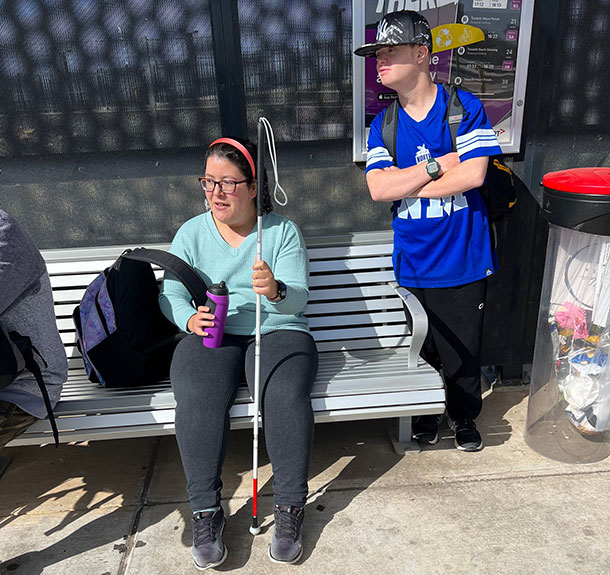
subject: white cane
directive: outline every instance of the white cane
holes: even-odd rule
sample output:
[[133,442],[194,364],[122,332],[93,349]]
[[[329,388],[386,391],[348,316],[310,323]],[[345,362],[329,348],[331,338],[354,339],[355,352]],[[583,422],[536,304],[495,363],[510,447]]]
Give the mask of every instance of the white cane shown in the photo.
[[[260,389],[260,351],[261,329],[261,294],[256,293],[256,322],[255,347],[254,399],[253,446],[253,499],[251,533],[256,536],[261,530],[258,524],[257,509],[258,451],[259,429]],[[259,262],[262,258],[262,193],[264,182],[264,125],[259,118],[257,136],[257,245],[256,258]]]
[[[262,260],[262,228],[264,173],[264,156],[265,134],[267,135],[267,141],[274,172],[275,181],[274,198],[279,205],[286,205],[287,201],[286,195],[278,182],[276,153],[273,132],[267,119],[261,116],[258,123],[257,143],[257,260]],[[257,507],[258,483],[258,450],[260,411],[260,354],[261,332],[261,295],[256,293],[256,322],[255,345],[254,404],[253,439],[253,502],[252,523],[249,530],[254,535],[260,534],[261,529],[258,524]],[[278,189],[283,193],[284,199],[283,203],[278,201],[277,194]]]

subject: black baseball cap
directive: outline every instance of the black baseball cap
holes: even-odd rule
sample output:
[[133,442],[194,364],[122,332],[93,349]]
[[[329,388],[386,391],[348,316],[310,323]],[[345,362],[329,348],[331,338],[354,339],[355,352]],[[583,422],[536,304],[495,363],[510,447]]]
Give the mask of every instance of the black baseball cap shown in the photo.
[[403,10],[389,13],[384,16],[378,23],[375,43],[365,44],[354,51],[355,55],[366,57],[375,56],[377,50],[384,47],[411,44],[417,44],[426,46],[431,54],[432,50],[432,37],[429,24],[425,17],[417,12],[410,10]]

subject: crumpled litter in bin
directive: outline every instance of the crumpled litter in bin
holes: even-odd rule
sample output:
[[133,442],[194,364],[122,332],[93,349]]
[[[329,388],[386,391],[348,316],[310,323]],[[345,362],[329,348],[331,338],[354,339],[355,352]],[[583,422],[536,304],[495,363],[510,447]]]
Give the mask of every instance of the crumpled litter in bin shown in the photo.
[[597,399],[599,395],[599,383],[594,379],[586,375],[571,375],[564,381],[564,397],[570,408],[581,411],[592,405]]
[[610,363],[609,359],[610,343],[610,327],[606,327],[597,340],[597,346],[584,349],[570,355],[569,360],[569,373],[558,385],[567,404],[565,410],[569,420],[583,433],[588,434],[601,433],[610,430]]
[[555,314],[555,317],[557,324],[561,329],[574,330],[573,334],[574,338],[583,339],[589,337],[587,326],[585,310],[582,308],[566,300],[558,309]]
[[601,353],[596,353],[596,349],[591,349],[583,353],[579,353],[571,358],[570,362],[573,368],[580,373],[586,375],[599,375],[606,364],[608,360],[607,354]]

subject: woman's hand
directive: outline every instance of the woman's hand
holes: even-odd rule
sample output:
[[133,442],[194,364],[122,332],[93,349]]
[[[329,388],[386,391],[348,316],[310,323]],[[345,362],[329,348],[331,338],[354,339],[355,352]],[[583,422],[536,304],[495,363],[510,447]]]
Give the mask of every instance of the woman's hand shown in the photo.
[[265,296],[269,300],[275,299],[278,293],[278,285],[272,272],[267,263],[262,260],[257,260],[253,266],[252,285],[255,293]]
[[215,317],[210,311],[210,308],[206,306],[199,306],[196,313],[190,317],[187,323],[187,329],[191,332],[204,337],[208,336],[208,334],[205,330],[206,327],[211,327],[215,324],[213,321]]

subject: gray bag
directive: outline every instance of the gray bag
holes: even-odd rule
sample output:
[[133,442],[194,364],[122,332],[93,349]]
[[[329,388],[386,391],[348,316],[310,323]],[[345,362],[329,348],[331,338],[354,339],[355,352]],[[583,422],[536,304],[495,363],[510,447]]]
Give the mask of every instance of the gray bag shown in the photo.
[[34,356],[34,352],[38,355],[45,366],[47,365],[44,359],[33,345],[29,337],[21,335],[15,331],[7,332],[0,323],[0,389],[3,389],[13,382],[18,375],[26,369],[34,375],[41,391],[53,432],[56,448],[59,444],[58,432],[48,394],[39,365]]

